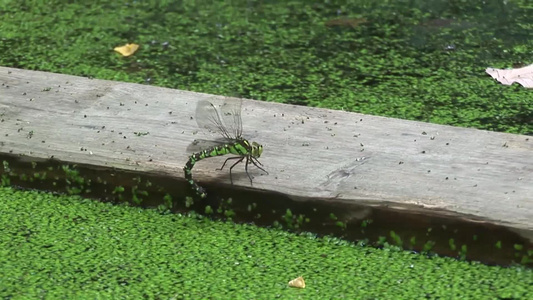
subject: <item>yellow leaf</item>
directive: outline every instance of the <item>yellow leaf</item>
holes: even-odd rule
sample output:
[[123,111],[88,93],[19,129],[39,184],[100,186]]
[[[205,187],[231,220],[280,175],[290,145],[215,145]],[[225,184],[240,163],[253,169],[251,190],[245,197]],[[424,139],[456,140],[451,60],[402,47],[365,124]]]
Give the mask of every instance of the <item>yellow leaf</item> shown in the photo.
[[288,285],[291,287],[301,288],[305,288],[305,282],[303,278],[301,276],[297,278],[290,281],[289,281]]
[[114,50],[124,56],[129,56],[135,53],[139,47],[139,45],[137,44],[131,43],[133,44],[127,44],[123,46],[115,47]]

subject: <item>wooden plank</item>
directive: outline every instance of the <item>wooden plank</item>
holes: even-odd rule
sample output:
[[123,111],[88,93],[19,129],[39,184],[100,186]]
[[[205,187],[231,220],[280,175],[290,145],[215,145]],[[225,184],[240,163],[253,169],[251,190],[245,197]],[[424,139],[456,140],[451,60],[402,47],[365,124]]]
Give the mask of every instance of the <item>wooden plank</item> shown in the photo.
[[[243,105],[244,131],[266,148],[260,160],[271,175],[261,175],[260,171],[251,166],[255,189],[285,193],[295,199],[322,198],[328,201],[355,201],[360,204],[383,205],[400,209],[415,209],[426,208],[468,215],[474,218],[512,227],[533,241],[533,139],[527,136],[499,133],[314,108],[246,100]],[[211,99],[210,95],[136,84],[98,80],[72,76],[0,67],[0,152],[8,152],[43,158],[53,157],[62,160],[163,174],[183,179],[182,168],[188,158],[187,147],[195,138],[210,138],[199,132],[193,116],[198,100]],[[203,160],[195,166],[194,175],[200,182],[229,180],[227,171],[216,171],[224,158]],[[251,185],[241,167],[234,170],[234,184],[242,186]]]

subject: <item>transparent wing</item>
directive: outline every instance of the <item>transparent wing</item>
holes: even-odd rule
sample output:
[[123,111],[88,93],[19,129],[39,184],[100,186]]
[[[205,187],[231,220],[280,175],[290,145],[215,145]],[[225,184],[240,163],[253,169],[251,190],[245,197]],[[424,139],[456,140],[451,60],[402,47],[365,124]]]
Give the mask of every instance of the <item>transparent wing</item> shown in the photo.
[[226,128],[233,136],[233,138],[241,138],[243,129],[242,128],[242,115],[241,117],[242,109],[242,99],[226,99],[222,105],[221,105],[220,109],[222,116],[223,121],[225,122]]
[[203,100],[198,103],[196,110],[196,120],[199,128],[206,130],[213,133],[218,133],[228,139],[233,139],[230,133],[227,129],[225,125],[220,112],[215,105],[210,102],[206,100]]
[[242,136],[242,123],[241,114],[242,100],[232,100],[226,99],[222,105],[216,105],[207,100],[203,100],[198,103],[196,110],[196,120],[199,127],[210,132],[217,132],[227,139],[233,140]]
[[203,150],[211,148],[215,146],[221,146],[225,144],[227,144],[227,140],[224,138],[221,138],[213,140],[200,139],[196,139],[191,143],[188,146],[186,150],[188,153],[192,153],[199,152]]

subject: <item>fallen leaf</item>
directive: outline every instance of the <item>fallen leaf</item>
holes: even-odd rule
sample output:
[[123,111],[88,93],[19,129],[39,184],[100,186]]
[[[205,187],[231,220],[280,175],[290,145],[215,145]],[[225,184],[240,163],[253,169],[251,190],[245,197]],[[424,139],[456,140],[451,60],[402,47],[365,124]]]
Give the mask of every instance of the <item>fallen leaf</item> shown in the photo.
[[511,85],[516,82],[526,88],[533,88],[533,64],[522,68],[510,69],[501,69],[487,68],[485,72],[498,81],[504,85]]
[[289,281],[288,285],[291,287],[301,288],[305,288],[305,282],[302,276],[299,277],[294,279],[290,281]]
[[115,47],[114,50],[115,51],[126,57],[131,55],[135,53],[139,47],[139,45],[137,44],[131,43],[133,44],[127,44],[123,46]]

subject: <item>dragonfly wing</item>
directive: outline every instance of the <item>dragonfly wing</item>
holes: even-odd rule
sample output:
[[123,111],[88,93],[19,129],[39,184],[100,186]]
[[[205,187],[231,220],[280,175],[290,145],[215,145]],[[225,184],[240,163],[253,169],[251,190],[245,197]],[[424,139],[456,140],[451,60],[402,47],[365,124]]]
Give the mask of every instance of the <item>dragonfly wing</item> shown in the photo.
[[199,127],[212,133],[218,133],[228,139],[232,139],[232,133],[225,127],[224,121],[220,112],[214,104],[209,101],[205,100],[201,100],[197,105],[196,112],[196,121]]
[[229,140],[220,138],[221,139],[212,140],[200,139],[196,139],[190,144],[188,146],[186,150],[189,153],[194,153],[217,146],[221,146],[227,144]]
[[220,114],[225,124],[227,132],[230,133],[232,139],[242,138],[242,132],[242,99],[226,98],[222,105],[220,107]]

